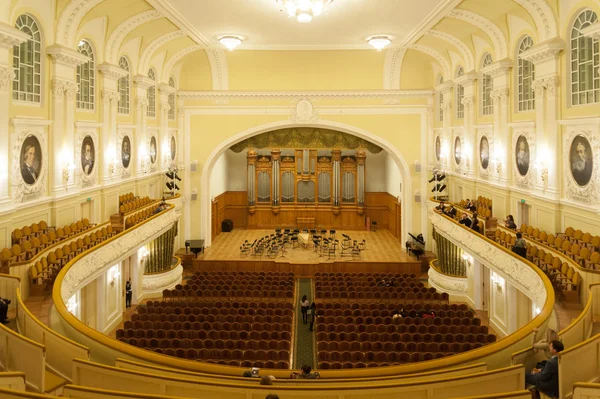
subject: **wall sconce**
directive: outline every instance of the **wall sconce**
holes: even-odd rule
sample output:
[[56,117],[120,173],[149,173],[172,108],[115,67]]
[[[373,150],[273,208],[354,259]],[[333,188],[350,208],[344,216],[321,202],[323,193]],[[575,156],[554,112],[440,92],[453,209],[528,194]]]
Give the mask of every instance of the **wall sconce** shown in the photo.
[[117,162],[116,157],[116,152],[114,149],[110,148],[107,152],[108,168],[108,175],[111,179],[115,176]]
[[539,315],[541,313],[541,309],[539,307],[535,307],[535,315]]
[[501,277],[495,273],[492,273],[491,279],[492,281],[495,285],[499,293],[500,291],[500,294],[503,290],[503,287],[505,283],[505,280]]
[[78,305],[77,300],[75,295],[73,295],[67,302],[66,306],[68,311],[73,314],[75,311]]
[[108,279],[111,286],[114,286],[116,282],[120,276],[120,271],[119,273],[118,265],[114,265],[109,271],[109,279]]
[[548,168],[547,163],[545,158],[541,158],[540,157],[534,166],[539,172],[542,183],[542,185],[545,189],[548,185]]
[[66,151],[64,150],[63,150],[60,155],[60,159],[62,159],[62,182],[65,187],[67,186],[70,179],[71,173],[74,171],[75,167],[74,163],[69,158]]

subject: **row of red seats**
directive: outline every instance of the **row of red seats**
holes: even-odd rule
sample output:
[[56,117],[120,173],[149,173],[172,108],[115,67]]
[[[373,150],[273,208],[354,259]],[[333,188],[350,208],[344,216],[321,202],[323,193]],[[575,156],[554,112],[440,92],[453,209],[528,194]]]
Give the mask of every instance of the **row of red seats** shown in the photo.
[[[492,334],[454,334],[448,333],[444,334],[438,333],[427,333],[423,334],[419,333],[402,333],[400,336],[401,341],[407,343],[429,342],[446,343],[452,343],[456,342],[461,343],[465,342],[476,343],[490,343],[496,341],[496,336]],[[329,342],[334,341],[339,342],[350,341],[371,342],[389,342],[391,338],[391,334],[387,333],[355,333],[317,332],[317,346],[321,342]]]
[[193,309],[199,308],[203,312],[206,307],[210,313],[214,307],[215,309],[227,308],[236,308],[253,310],[262,309],[294,309],[294,305],[286,302],[258,302],[232,301],[224,301],[218,300],[214,301],[210,300],[200,300],[198,301],[148,301],[145,306],[140,306],[136,309],[139,311],[143,308],[178,308],[176,307]]
[[132,321],[138,321],[165,322],[169,321],[173,323],[177,321],[182,322],[188,321],[194,323],[200,323],[207,322],[211,323],[215,322],[228,323],[252,323],[256,322],[261,323],[287,323],[291,324],[293,320],[292,316],[270,316],[228,315],[220,315],[216,316],[212,315],[193,315],[196,320],[188,320],[187,315],[159,314],[133,314],[131,318]]

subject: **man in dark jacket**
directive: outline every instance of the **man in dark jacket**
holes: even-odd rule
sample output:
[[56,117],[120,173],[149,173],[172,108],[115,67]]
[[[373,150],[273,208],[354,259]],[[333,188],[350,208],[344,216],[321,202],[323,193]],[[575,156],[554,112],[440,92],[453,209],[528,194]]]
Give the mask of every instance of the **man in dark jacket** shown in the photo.
[[559,340],[552,340],[549,345],[549,349],[552,354],[551,359],[547,361],[543,369],[534,368],[531,373],[526,375],[526,383],[528,384],[535,385],[537,390],[551,397],[559,397],[558,358],[557,354],[563,350],[564,350],[564,345]]

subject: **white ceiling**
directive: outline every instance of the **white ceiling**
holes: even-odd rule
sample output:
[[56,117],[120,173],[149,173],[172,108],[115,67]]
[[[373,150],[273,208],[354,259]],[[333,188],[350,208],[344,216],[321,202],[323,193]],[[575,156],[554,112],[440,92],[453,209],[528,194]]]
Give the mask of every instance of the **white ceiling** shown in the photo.
[[238,49],[354,49],[369,48],[364,39],[375,34],[386,34],[394,36],[393,44],[399,44],[423,24],[425,20],[447,1],[443,0],[335,0],[329,5],[327,13],[316,17],[309,24],[302,24],[287,16],[287,12],[280,7],[276,0],[163,0],[179,14],[177,19],[197,36],[214,46],[220,46],[216,37],[225,34],[238,34],[247,38]]

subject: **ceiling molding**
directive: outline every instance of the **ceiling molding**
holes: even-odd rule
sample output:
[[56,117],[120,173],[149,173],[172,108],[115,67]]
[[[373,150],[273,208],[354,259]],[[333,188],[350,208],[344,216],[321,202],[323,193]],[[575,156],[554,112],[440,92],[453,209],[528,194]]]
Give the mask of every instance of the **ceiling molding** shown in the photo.
[[205,51],[210,64],[212,79],[212,84],[213,90],[228,90],[228,69],[227,58],[224,50],[220,49],[212,48],[206,48]]
[[119,24],[115,30],[111,34],[106,43],[105,52],[105,59],[111,63],[117,63],[120,48],[126,36],[132,31],[143,24],[162,17],[162,15],[156,10],[145,11],[131,17]]
[[410,45],[410,49],[420,51],[432,57],[439,63],[443,70],[444,76],[448,79],[452,79],[453,75],[451,72],[451,66],[447,59],[443,55],[437,51],[427,46],[416,44]]
[[422,37],[424,33],[431,29],[434,26],[464,0],[441,0],[438,6],[423,19],[416,28],[406,35],[406,36],[399,45],[402,47],[409,47]]
[[179,91],[177,94],[180,99],[187,100],[222,99],[236,98],[237,99],[285,99],[314,98],[379,98],[386,99],[416,97],[428,97],[434,94],[434,90],[375,90],[373,91],[220,91]]
[[556,17],[551,7],[548,5],[546,0],[512,0],[525,9],[530,15],[536,24],[538,37],[538,41],[544,41],[558,36],[558,25]]
[[180,51],[171,57],[166,63],[163,70],[162,79],[163,81],[168,83],[168,80],[171,74],[171,71],[177,62],[187,55],[195,51],[203,49],[201,45],[192,45]]
[[393,48],[386,51],[386,57],[384,63],[383,89],[387,90],[399,90],[400,88],[401,71],[403,60],[407,50],[405,49]]
[[73,0],[67,4],[60,16],[57,23],[56,38],[56,42],[65,46],[73,48],[76,43],[76,34],[80,24],[85,15],[94,7],[104,0]]
[[184,16],[180,13],[166,0],[145,0],[153,7],[157,10],[157,11],[182,30],[196,43],[204,47],[210,47],[210,41],[203,35],[191,24],[187,20]]
[[467,22],[477,27],[487,34],[493,44],[495,53],[494,55],[494,59],[508,58],[508,48],[507,41],[503,33],[497,25],[496,25],[490,20],[474,12],[461,9],[455,9],[448,13],[448,17],[455,18],[465,22]]
[[453,45],[461,52],[462,58],[467,70],[473,70],[475,67],[475,60],[473,52],[469,48],[466,44],[455,36],[452,35],[445,32],[433,30],[430,30],[424,34],[427,36],[437,38]]
[[150,64],[152,58],[157,50],[164,45],[170,41],[185,36],[185,32],[181,30],[170,32],[160,36],[151,42],[144,50],[141,55],[138,68],[138,73],[143,75],[147,74]]

